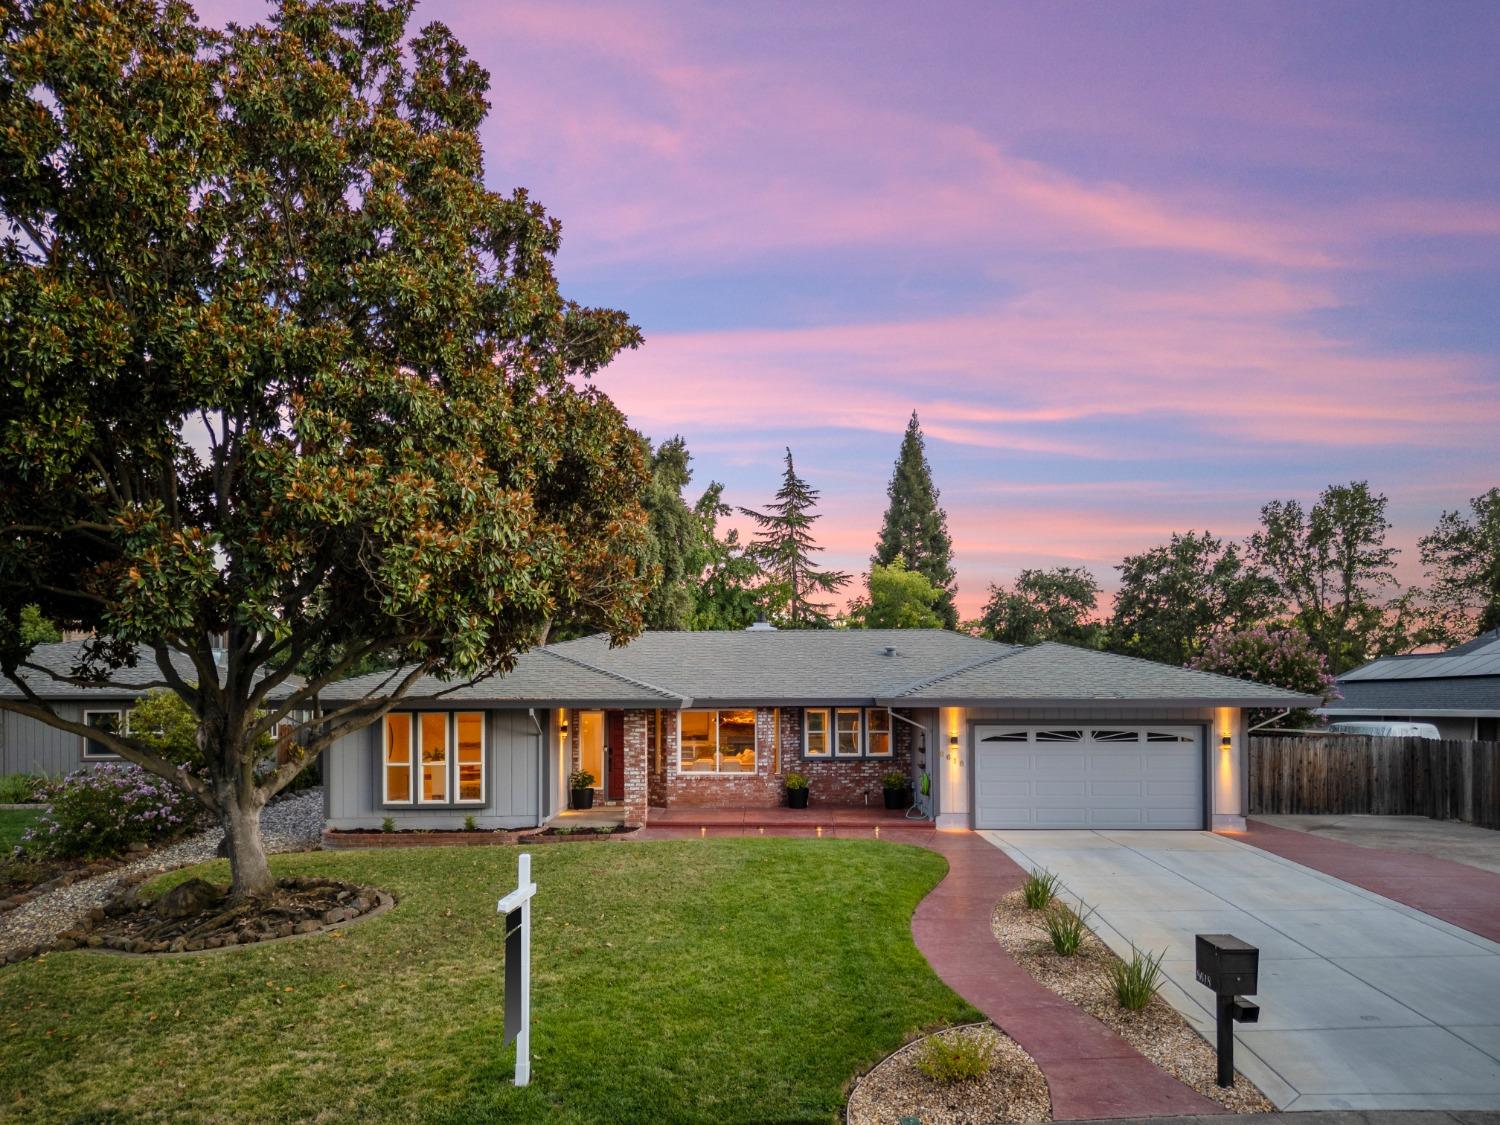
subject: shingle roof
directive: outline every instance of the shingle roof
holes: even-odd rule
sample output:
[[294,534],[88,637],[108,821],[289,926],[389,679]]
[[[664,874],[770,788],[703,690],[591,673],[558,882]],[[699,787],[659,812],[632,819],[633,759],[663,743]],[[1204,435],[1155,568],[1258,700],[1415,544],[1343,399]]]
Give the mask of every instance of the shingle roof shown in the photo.
[[1375,714],[1389,711],[1402,713],[1443,712],[1472,715],[1484,712],[1500,714],[1500,675],[1451,678],[1419,678],[1408,680],[1341,680],[1339,685],[1343,698],[1330,704],[1323,712],[1330,715]]
[[1108,702],[1159,705],[1293,707],[1316,705],[1318,698],[1230,677],[1050,642],[1022,648],[885,698],[881,702],[962,705],[1042,703],[1046,704]]
[[[82,686],[57,679],[43,671],[21,668],[18,674],[37,695],[45,699],[72,699],[131,698],[162,687],[163,677],[152,650],[138,645],[135,666],[116,669],[109,673],[107,683],[97,686]],[[37,645],[26,661],[60,676],[73,676],[87,639],[80,639]],[[186,656],[174,650],[170,654],[172,666],[185,681],[194,682],[199,679],[197,670]],[[0,676],[0,695],[13,698],[23,696],[23,691],[8,679]],[[302,683],[297,677],[290,677],[273,695],[279,695]]]
[[[1317,702],[1314,698],[1225,677],[1055,644],[1021,648],[941,630],[750,630],[706,632],[648,632],[623,647],[613,648],[601,634],[522,653],[511,673],[478,681],[420,680],[408,697],[530,706],[657,707],[887,703],[897,705],[1009,705],[1024,701],[1133,702],[1143,705],[1306,706]],[[377,673],[336,684],[322,694],[327,702],[352,700],[383,687],[390,673]]]

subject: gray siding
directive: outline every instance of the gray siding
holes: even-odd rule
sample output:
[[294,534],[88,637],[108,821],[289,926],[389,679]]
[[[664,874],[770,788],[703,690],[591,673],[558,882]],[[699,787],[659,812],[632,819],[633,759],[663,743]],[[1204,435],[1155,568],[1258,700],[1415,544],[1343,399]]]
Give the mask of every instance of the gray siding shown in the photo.
[[[83,741],[80,736],[59,730],[31,717],[0,710],[0,775],[16,773],[42,773],[52,777],[64,775],[95,761],[85,763],[83,756]],[[60,717],[72,721],[80,720],[84,710],[111,709],[128,710],[133,700],[92,700],[87,704],[70,701],[53,701],[51,705]]]
[[[331,828],[378,828],[389,815],[398,829],[463,827],[466,817],[473,816],[477,827],[485,829],[535,827],[543,821],[538,802],[546,779],[542,739],[526,710],[487,710],[486,731],[486,803],[456,807],[387,807],[381,803],[380,776],[381,724],[377,723],[339,740],[324,753],[326,825]],[[549,729],[549,714],[539,709],[535,717],[544,732]]]

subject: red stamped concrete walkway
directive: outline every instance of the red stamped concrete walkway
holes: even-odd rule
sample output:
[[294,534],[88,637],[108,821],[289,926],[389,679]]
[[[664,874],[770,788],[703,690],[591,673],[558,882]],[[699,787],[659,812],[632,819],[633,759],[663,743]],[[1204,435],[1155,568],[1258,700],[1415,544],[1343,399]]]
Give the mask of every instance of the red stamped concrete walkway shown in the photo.
[[[1034,1058],[1046,1078],[1056,1120],[1222,1114],[1223,1109],[1158,1068],[1107,1027],[1032,979],[997,942],[990,927],[995,902],[1020,886],[1025,874],[1008,856],[972,833],[883,825],[879,839],[925,846],[943,855],[950,865],[947,876],[918,906],[911,923],[915,943],[944,982],[1015,1040]],[[649,826],[628,839],[677,839],[727,835],[812,836],[814,828],[731,824],[719,826]],[[865,826],[823,827],[823,836],[874,839],[876,832]]]
[[1251,819],[1246,831],[1222,834],[1384,896],[1493,941],[1500,941],[1500,874],[1421,853],[1362,846],[1313,834],[1273,826]]

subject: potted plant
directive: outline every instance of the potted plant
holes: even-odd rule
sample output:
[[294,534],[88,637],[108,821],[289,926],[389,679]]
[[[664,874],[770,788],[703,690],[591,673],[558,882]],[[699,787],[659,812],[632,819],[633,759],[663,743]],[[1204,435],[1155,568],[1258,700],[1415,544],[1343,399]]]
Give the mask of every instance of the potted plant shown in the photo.
[[882,780],[885,808],[893,810],[903,809],[910,805],[912,797],[908,778],[900,772],[891,772],[884,775]]
[[806,809],[808,802],[809,792],[807,776],[796,773],[791,773],[786,776],[785,783],[788,800],[788,807],[796,809]]
[[586,770],[576,770],[570,776],[571,808],[578,810],[592,808],[594,801],[594,786],[597,780],[591,772]]

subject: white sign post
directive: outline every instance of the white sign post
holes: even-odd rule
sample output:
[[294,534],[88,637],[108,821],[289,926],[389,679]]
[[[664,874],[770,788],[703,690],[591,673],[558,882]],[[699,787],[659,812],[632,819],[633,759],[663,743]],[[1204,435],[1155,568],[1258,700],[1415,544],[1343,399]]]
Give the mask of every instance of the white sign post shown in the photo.
[[530,854],[519,855],[517,888],[500,899],[496,910],[504,916],[504,1045],[516,1041],[515,1086],[529,1085],[530,951],[531,901],[537,889],[530,877]]

